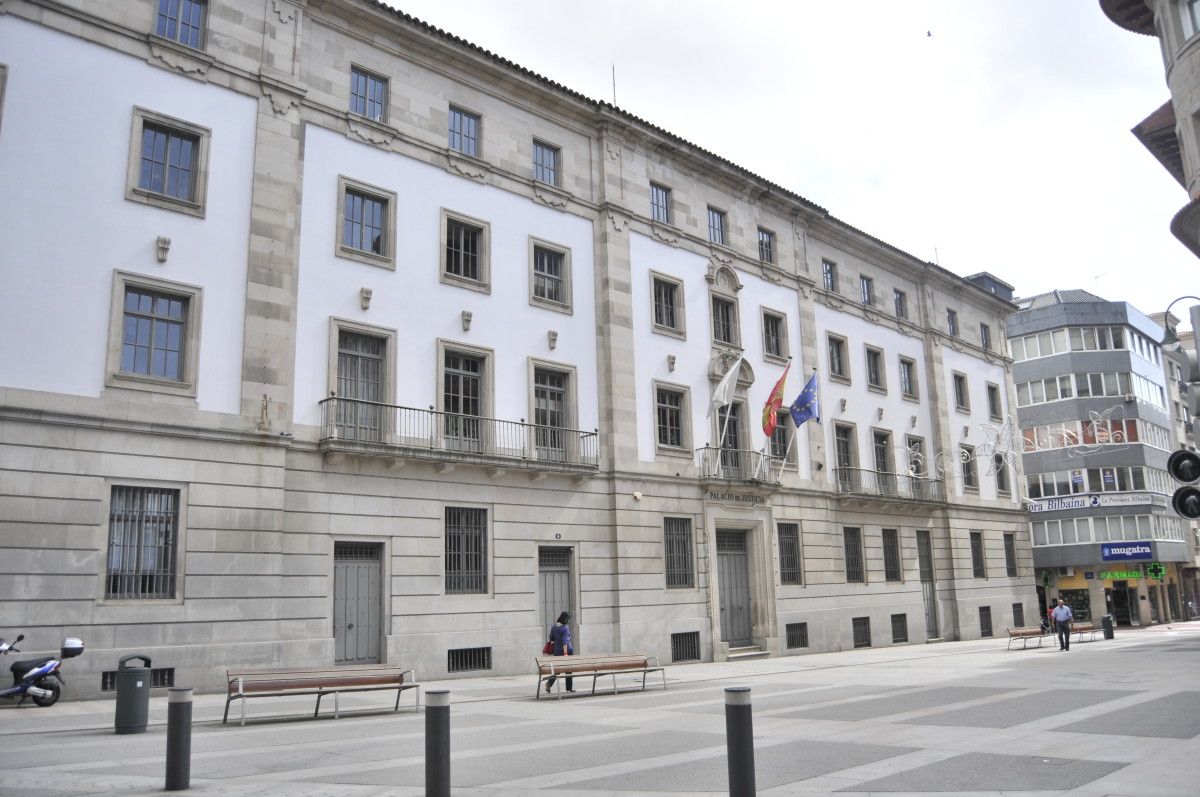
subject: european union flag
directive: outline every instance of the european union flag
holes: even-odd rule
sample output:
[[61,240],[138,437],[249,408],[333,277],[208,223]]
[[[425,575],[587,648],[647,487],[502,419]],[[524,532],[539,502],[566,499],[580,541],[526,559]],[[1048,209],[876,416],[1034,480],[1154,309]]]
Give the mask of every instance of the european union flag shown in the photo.
[[809,419],[813,419],[820,424],[820,412],[818,394],[817,374],[815,372],[807,382],[801,392],[788,408],[793,421],[797,427],[801,425]]

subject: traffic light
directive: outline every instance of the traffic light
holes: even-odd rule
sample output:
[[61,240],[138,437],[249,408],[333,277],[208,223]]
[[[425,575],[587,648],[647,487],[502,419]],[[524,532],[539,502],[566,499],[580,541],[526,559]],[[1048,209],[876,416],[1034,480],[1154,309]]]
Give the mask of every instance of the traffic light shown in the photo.
[[1172,505],[1176,512],[1183,517],[1192,520],[1200,519],[1200,489],[1195,484],[1200,478],[1200,457],[1194,452],[1186,450],[1178,450],[1170,455],[1167,465],[1168,471],[1173,479],[1184,484],[1175,491],[1172,501]]

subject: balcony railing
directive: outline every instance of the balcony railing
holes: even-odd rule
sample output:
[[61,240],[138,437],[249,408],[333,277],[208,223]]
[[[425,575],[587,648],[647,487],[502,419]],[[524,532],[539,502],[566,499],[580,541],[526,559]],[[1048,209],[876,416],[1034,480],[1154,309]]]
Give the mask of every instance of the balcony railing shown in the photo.
[[940,480],[920,478],[907,475],[852,468],[835,468],[834,473],[839,494],[867,496],[908,500],[939,502],[945,501],[944,483]]
[[503,467],[579,471],[598,470],[598,433],[406,407],[330,396],[320,402],[322,421],[321,442],[324,449],[407,458],[484,463]]
[[734,480],[753,481],[775,484],[779,483],[784,460],[759,451],[710,447],[706,447],[695,450],[697,466],[702,478],[718,478]]

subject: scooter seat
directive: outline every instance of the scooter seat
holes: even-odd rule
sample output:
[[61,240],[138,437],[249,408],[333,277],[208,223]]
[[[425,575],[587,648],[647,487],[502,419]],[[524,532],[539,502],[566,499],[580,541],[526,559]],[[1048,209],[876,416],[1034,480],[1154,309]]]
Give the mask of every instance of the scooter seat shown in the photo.
[[26,673],[43,665],[48,662],[54,659],[51,657],[44,657],[38,659],[20,660],[13,663],[10,668],[15,680],[20,680]]

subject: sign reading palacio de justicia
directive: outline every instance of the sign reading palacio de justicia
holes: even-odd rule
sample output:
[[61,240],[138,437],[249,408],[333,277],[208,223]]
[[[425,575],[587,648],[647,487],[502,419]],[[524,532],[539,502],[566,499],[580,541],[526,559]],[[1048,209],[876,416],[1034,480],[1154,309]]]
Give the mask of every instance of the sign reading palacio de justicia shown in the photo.
[[706,500],[720,503],[729,504],[758,505],[765,504],[766,499],[764,496],[751,493],[744,493],[708,491],[705,496]]

